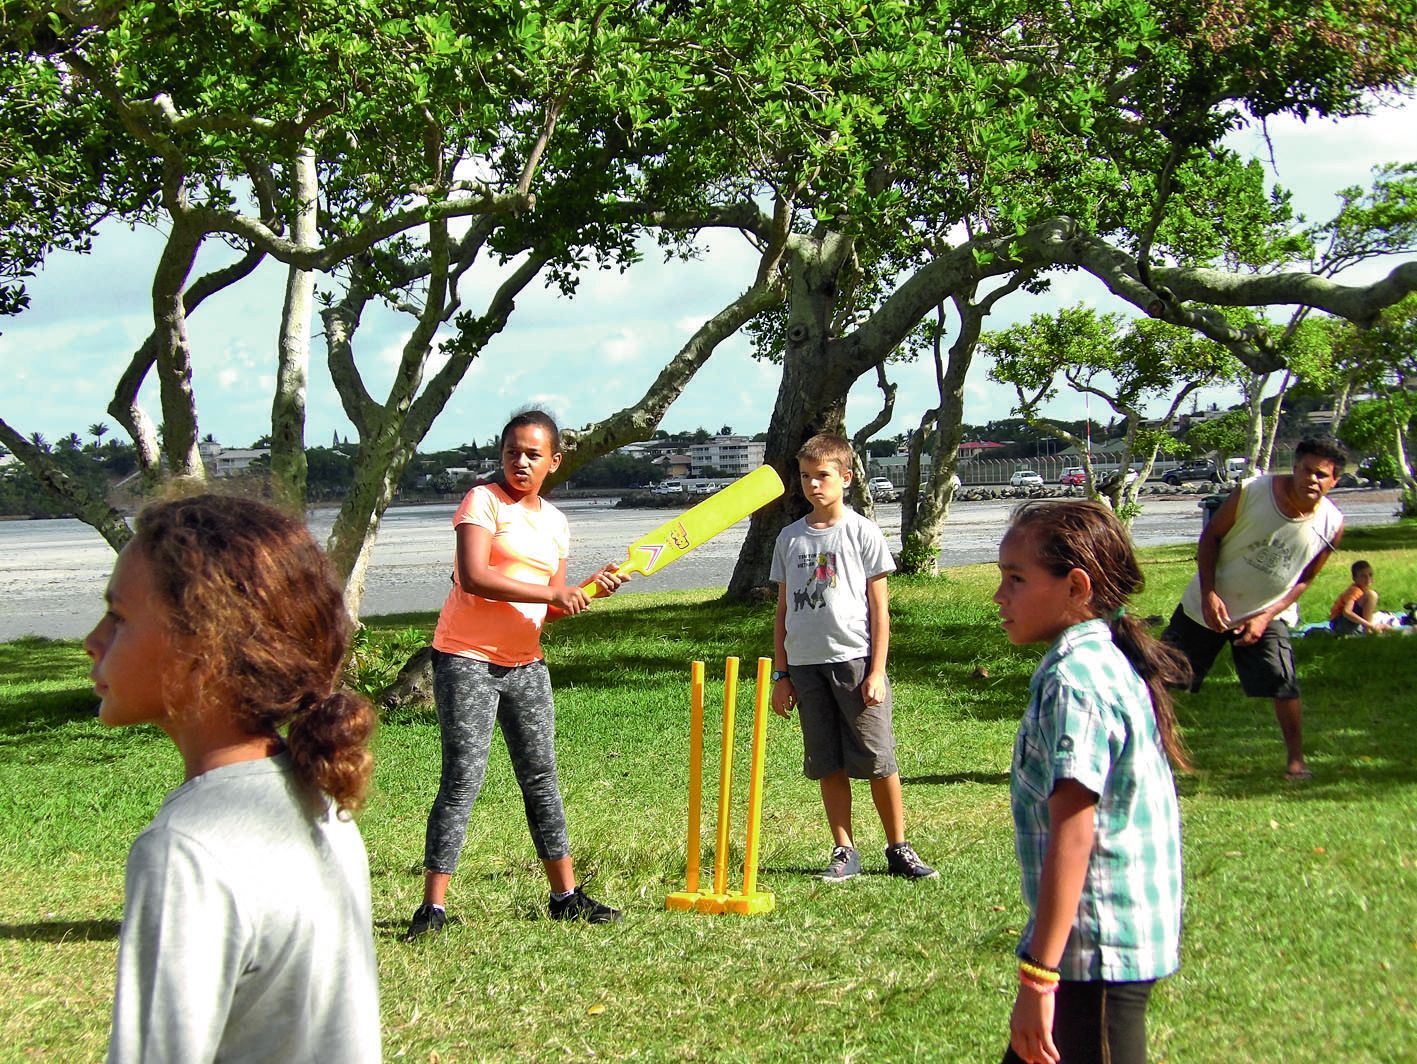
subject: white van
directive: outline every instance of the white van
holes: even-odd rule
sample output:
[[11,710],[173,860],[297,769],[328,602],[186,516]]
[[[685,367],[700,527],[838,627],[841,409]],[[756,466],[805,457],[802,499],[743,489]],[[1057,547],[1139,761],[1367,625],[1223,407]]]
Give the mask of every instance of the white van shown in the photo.
[[666,480],[657,485],[653,489],[653,493],[661,495],[683,495],[686,491],[686,487],[684,482],[680,480]]
[[884,477],[875,477],[868,480],[867,490],[874,501],[894,501],[897,497],[897,490],[889,479]]

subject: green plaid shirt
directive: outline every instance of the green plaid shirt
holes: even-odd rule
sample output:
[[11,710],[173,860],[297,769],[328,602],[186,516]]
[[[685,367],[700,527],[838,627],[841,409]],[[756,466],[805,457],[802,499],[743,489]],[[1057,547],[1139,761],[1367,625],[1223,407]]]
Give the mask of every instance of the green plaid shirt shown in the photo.
[[1093,619],[1065,630],[1048,650],[1031,680],[1031,699],[1018,731],[1011,773],[1011,801],[1024,896],[1031,912],[1018,949],[1025,953],[1032,939],[1040,879],[1049,835],[1049,797],[1058,779],[1073,779],[1097,795],[1094,842],[1077,914],[1060,963],[1064,980],[1139,981],[1163,977],[1178,968],[1182,889],[1179,808],[1173,776],[1159,737],[1147,687],[1112,640],[1107,622]]

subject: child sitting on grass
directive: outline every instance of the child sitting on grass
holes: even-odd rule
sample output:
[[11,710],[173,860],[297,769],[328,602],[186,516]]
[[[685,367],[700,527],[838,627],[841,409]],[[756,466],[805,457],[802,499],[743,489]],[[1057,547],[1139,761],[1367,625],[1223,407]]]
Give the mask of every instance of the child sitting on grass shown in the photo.
[[1373,586],[1374,570],[1369,562],[1361,560],[1353,563],[1351,570],[1352,583],[1336,598],[1330,613],[1329,626],[1335,635],[1347,635],[1365,631],[1375,633],[1388,630],[1391,626],[1377,613],[1378,593]]
[[368,703],[340,687],[352,629],[332,569],[301,521],[258,502],[204,495],[149,506],[138,516],[135,537],[120,553],[106,591],[107,611],[85,641],[102,722],[111,727],[152,724],[167,734],[183,758],[185,777],[134,842],[128,855],[109,1064],[144,1061],[254,1060],[372,1062],[380,1059],[380,1022],[366,850],[350,814],[362,805],[373,768],[367,744],[376,719]]
[[804,773],[818,781],[834,846],[822,879],[837,883],[860,875],[861,864],[853,838],[851,778],[869,778],[872,797],[888,842],[885,853],[889,873],[909,879],[933,878],[938,874],[921,860],[906,840],[899,775],[894,755],[891,688],[885,672],[890,633],[886,576],[895,566],[879,527],[846,507],[842,498],[852,479],[853,455],[849,443],[840,436],[822,434],[810,438],[798,453],[800,484],[813,512],[781,531],[774,550],[769,577],[778,584],[772,702],[775,713],[787,718],[796,705],[804,740]]
[[1012,760],[1011,798],[1023,892],[1031,912],[1017,949],[1019,979],[1004,1064],[1097,1061],[1140,1064],[1146,1060],[1145,1010],[1154,983],[1178,968],[1182,894],[1179,806],[1171,766],[1186,767],[1166,686],[1189,682],[1189,666],[1180,652],[1151,637],[1139,620],[1126,614],[1128,597],[1143,588],[1143,578],[1124,528],[1110,510],[1092,501],[1026,503],[1015,511],[999,549],[1000,586],[994,596],[1006,636],[1015,645],[1041,643],[1048,647],[1032,681]]

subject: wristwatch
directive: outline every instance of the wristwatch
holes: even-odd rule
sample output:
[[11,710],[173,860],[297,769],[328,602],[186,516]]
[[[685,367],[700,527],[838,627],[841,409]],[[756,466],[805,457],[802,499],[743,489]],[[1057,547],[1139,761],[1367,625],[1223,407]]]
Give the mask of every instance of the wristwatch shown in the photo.
[[773,670],[771,674],[771,679],[774,683],[779,680],[789,678],[789,672],[786,670]]

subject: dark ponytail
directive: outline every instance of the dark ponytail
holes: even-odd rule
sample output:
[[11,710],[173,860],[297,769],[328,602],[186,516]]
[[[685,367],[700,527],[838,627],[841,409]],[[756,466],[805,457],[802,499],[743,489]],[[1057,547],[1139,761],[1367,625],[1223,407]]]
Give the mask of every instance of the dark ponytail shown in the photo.
[[1162,746],[1173,766],[1178,769],[1190,770],[1191,766],[1180,738],[1171,691],[1172,687],[1188,687],[1191,681],[1191,668],[1189,662],[1179,650],[1153,637],[1141,622],[1131,615],[1123,614],[1109,620],[1114,643],[1129,661],[1147,685]]
[[1191,667],[1180,651],[1152,637],[1140,621],[1126,613],[1128,597],[1144,589],[1145,581],[1125,528],[1109,508],[1090,500],[1030,501],[1017,507],[1011,516],[1011,527],[1026,531],[1044,569],[1061,578],[1076,568],[1088,574],[1092,586],[1092,612],[1108,621],[1113,641],[1147,686],[1162,747],[1175,769],[1191,768],[1179,734],[1170,688],[1190,686]]

